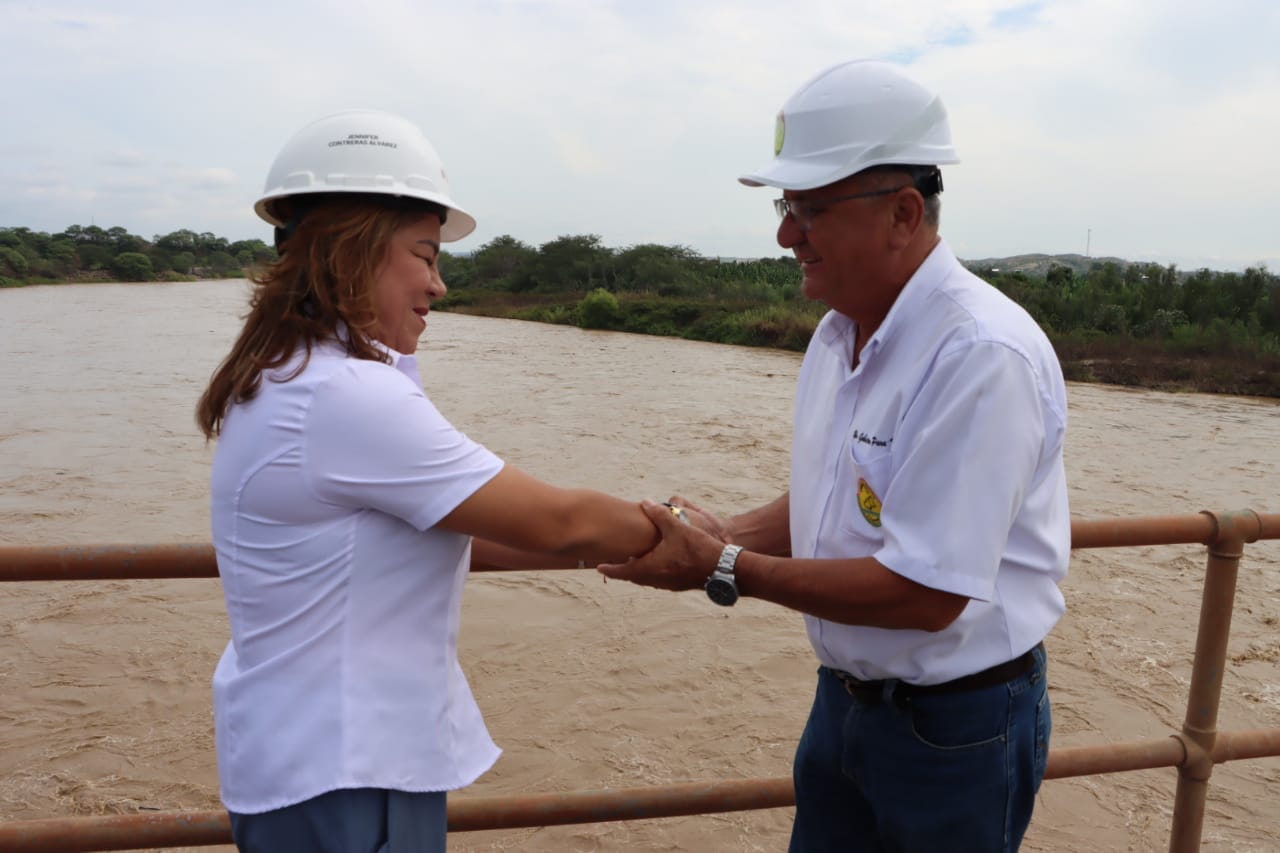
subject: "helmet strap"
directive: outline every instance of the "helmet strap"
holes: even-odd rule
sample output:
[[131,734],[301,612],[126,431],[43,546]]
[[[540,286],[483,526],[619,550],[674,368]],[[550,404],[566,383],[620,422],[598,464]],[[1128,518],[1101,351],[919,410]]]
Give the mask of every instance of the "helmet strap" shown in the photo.
[[274,228],[274,242],[275,248],[278,253],[282,251],[284,244],[287,240],[296,230],[301,220],[300,216],[293,218],[282,227],[278,226]]
[[942,176],[940,170],[935,168],[933,171],[918,178],[915,182],[915,187],[925,198],[941,193],[943,189],[943,185]]

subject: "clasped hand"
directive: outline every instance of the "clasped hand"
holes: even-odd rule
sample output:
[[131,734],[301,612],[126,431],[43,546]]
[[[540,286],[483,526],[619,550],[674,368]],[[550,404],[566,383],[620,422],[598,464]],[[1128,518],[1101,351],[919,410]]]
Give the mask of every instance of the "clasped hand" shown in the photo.
[[657,528],[661,537],[657,545],[645,554],[633,557],[624,563],[600,564],[595,568],[604,576],[671,591],[679,591],[701,588],[714,570],[724,545],[731,541],[732,531],[730,525],[713,514],[675,495],[670,501],[671,505],[683,509],[685,516],[683,521],[666,505],[646,500],[641,503],[642,509]]

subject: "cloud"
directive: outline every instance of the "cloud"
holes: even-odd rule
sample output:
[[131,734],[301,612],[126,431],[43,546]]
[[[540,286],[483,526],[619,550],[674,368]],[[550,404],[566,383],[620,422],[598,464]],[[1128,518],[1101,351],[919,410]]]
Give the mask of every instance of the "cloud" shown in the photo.
[[[18,117],[0,146],[0,188],[0,223],[56,230],[93,217],[146,234],[189,228],[239,239],[269,234],[250,209],[274,153],[295,130],[322,114],[358,106],[398,111],[423,127],[445,160],[457,197],[481,222],[470,248],[505,232],[534,245],[565,233],[600,233],[608,246],[650,241],[688,245],[709,255],[777,255],[768,191],[746,190],[734,178],[772,155],[773,115],[792,90],[822,67],[856,56],[894,58],[943,93],[963,162],[947,171],[943,232],[963,256],[1082,250],[1090,228],[1095,253],[1210,256],[1237,265],[1278,253],[1267,223],[1280,221],[1280,171],[1268,166],[1280,123],[1274,93],[1280,86],[1280,3],[1230,0],[1209,6],[1190,0],[1044,0],[952,0],[930,6],[814,0],[802,10],[763,0],[605,4],[583,0],[481,0],[464,4],[379,0],[363,6],[330,0],[192,6],[137,0],[108,10],[90,2],[0,3],[0,52],[24,80],[0,93],[0,115]],[[60,175],[37,196],[18,177]]]
[[228,168],[216,167],[206,167],[183,171],[180,175],[180,179],[189,187],[200,190],[205,189],[221,189],[240,185],[240,179],[234,171]]
[[111,168],[133,169],[147,166],[152,162],[151,158],[139,150],[132,149],[130,150],[118,150],[104,154],[96,161],[100,166]]
[[164,190],[164,182],[161,176],[137,175],[130,175],[109,177],[102,180],[97,184],[97,189],[105,196],[129,196],[142,194],[151,195],[163,194]]
[[59,189],[67,184],[65,178],[60,174],[48,171],[37,172],[13,176],[9,181],[9,186],[18,191],[50,191]]
[[1045,2],[1031,2],[1026,4],[996,10],[991,17],[990,22],[992,29],[1025,30],[1038,23],[1039,16],[1046,6]]

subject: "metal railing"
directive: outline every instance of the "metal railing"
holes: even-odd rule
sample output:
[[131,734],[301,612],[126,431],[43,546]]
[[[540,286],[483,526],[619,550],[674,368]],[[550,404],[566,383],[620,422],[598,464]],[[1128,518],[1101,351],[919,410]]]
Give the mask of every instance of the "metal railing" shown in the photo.
[[[1187,709],[1182,729],[1163,739],[1050,750],[1046,779],[1169,767],[1179,768],[1169,849],[1175,853],[1199,850],[1209,778],[1216,763],[1280,755],[1280,728],[1227,732],[1216,730],[1238,571],[1246,543],[1280,538],[1280,515],[1241,511],[1228,513],[1203,512],[1196,515],[1077,521],[1072,524],[1072,550],[1174,544],[1204,544],[1209,549]],[[790,776],[609,790],[506,797],[451,797],[448,804],[448,831],[457,832],[669,817],[794,806],[795,798]],[[192,811],[0,822],[0,851],[56,853],[231,844],[230,822],[224,811]],[[218,576],[213,550],[209,545],[156,545],[152,546],[0,547],[0,581],[209,578]]]

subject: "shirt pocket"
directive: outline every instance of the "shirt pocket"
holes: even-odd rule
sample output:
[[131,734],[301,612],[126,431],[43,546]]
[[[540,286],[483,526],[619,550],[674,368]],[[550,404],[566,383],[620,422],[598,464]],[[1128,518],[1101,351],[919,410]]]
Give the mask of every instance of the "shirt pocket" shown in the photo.
[[842,478],[842,490],[847,496],[846,501],[847,505],[842,515],[842,525],[850,532],[875,541],[882,541],[882,516],[884,508],[884,498],[887,492],[892,472],[892,453],[886,448],[870,446],[859,442],[852,442],[846,454],[846,471]]

